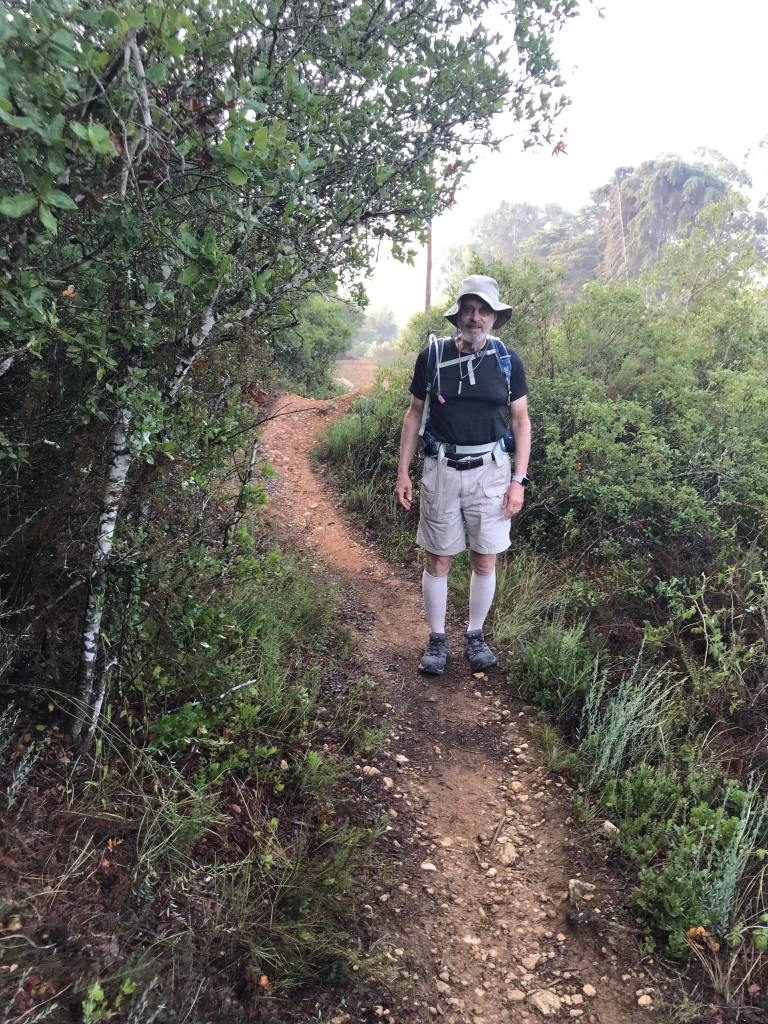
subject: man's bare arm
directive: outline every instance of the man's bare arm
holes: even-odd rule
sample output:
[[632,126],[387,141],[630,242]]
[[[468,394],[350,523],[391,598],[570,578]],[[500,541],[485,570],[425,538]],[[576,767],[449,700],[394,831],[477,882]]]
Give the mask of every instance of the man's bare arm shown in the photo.
[[[528,414],[527,395],[509,404],[509,418],[515,441],[515,475],[526,476],[530,456],[531,442],[531,426]],[[522,484],[512,480],[506,493],[502,504],[506,511],[507,518],[514,516],[522,509],[525,495],[525,489]]]
[[410,465],[416,450],[424,405],[424,401],[412,396],[409,408],[404,419],[401,437],[400,456],[396,486],[396,494],[399,504],[408,511],[411,507],[412,495],[412,485],[409,473]]

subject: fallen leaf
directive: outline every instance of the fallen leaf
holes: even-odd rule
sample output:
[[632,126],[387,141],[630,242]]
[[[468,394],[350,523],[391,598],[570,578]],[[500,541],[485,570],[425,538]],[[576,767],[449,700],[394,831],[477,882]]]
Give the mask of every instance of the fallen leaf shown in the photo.
[[261,974],[259,981],[260,987],[262,988],[266,995],[271,995],[272,991],[270,983],[267,974]]

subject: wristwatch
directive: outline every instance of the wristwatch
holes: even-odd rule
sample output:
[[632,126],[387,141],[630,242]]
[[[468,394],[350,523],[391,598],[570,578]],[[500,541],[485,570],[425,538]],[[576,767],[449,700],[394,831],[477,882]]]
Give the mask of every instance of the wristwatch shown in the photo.
[[524,488],[530,481],[527,476],[512,475],[511,480],[521,484]]

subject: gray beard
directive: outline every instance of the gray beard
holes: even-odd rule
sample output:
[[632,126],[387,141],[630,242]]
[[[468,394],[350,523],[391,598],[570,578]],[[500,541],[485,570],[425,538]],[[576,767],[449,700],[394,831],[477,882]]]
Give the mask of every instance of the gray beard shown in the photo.
[[459,336],[457,340],[460,350],[465,351],[479,351],[486,344],[490,331],[486,331],[480,338],[471,339],[465,335],[460,327],[458,333]]

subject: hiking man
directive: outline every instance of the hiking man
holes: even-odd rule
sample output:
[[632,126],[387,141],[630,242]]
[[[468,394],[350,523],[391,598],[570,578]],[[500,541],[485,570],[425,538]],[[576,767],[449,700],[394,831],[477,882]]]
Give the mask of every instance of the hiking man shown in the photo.
[[[410,389],[412,397],[403,425],[396,489],[397,501],[407,510],[411,508],[412,490],[409,469],[420,435],[426,442],[417,543],[426,550],[426,567],[422,579],[423,600],[430,629],[429,642],[418,667],[422,673],[442,675],[450,651],[445,628],[447,579],[453,556],[466,549],[465,531],[469,535],[471,574],[468,628],[464,637],[464,651],[474,671],[485,670],[498,662],[484,639],[483,626],[496,589],[495,556],[510,546],[510,519],[523,507],[531,434],[527,405],[528,390],[522,358],[489,333],[508,322],[513,308],[499,301],[498,283],[493,278],[475,274],[462,281],[456,303],[444,315],[458,330],[449,338],[434,340],[417,357]],[[509,451],[514,451],[515,473],[511,473]]]

